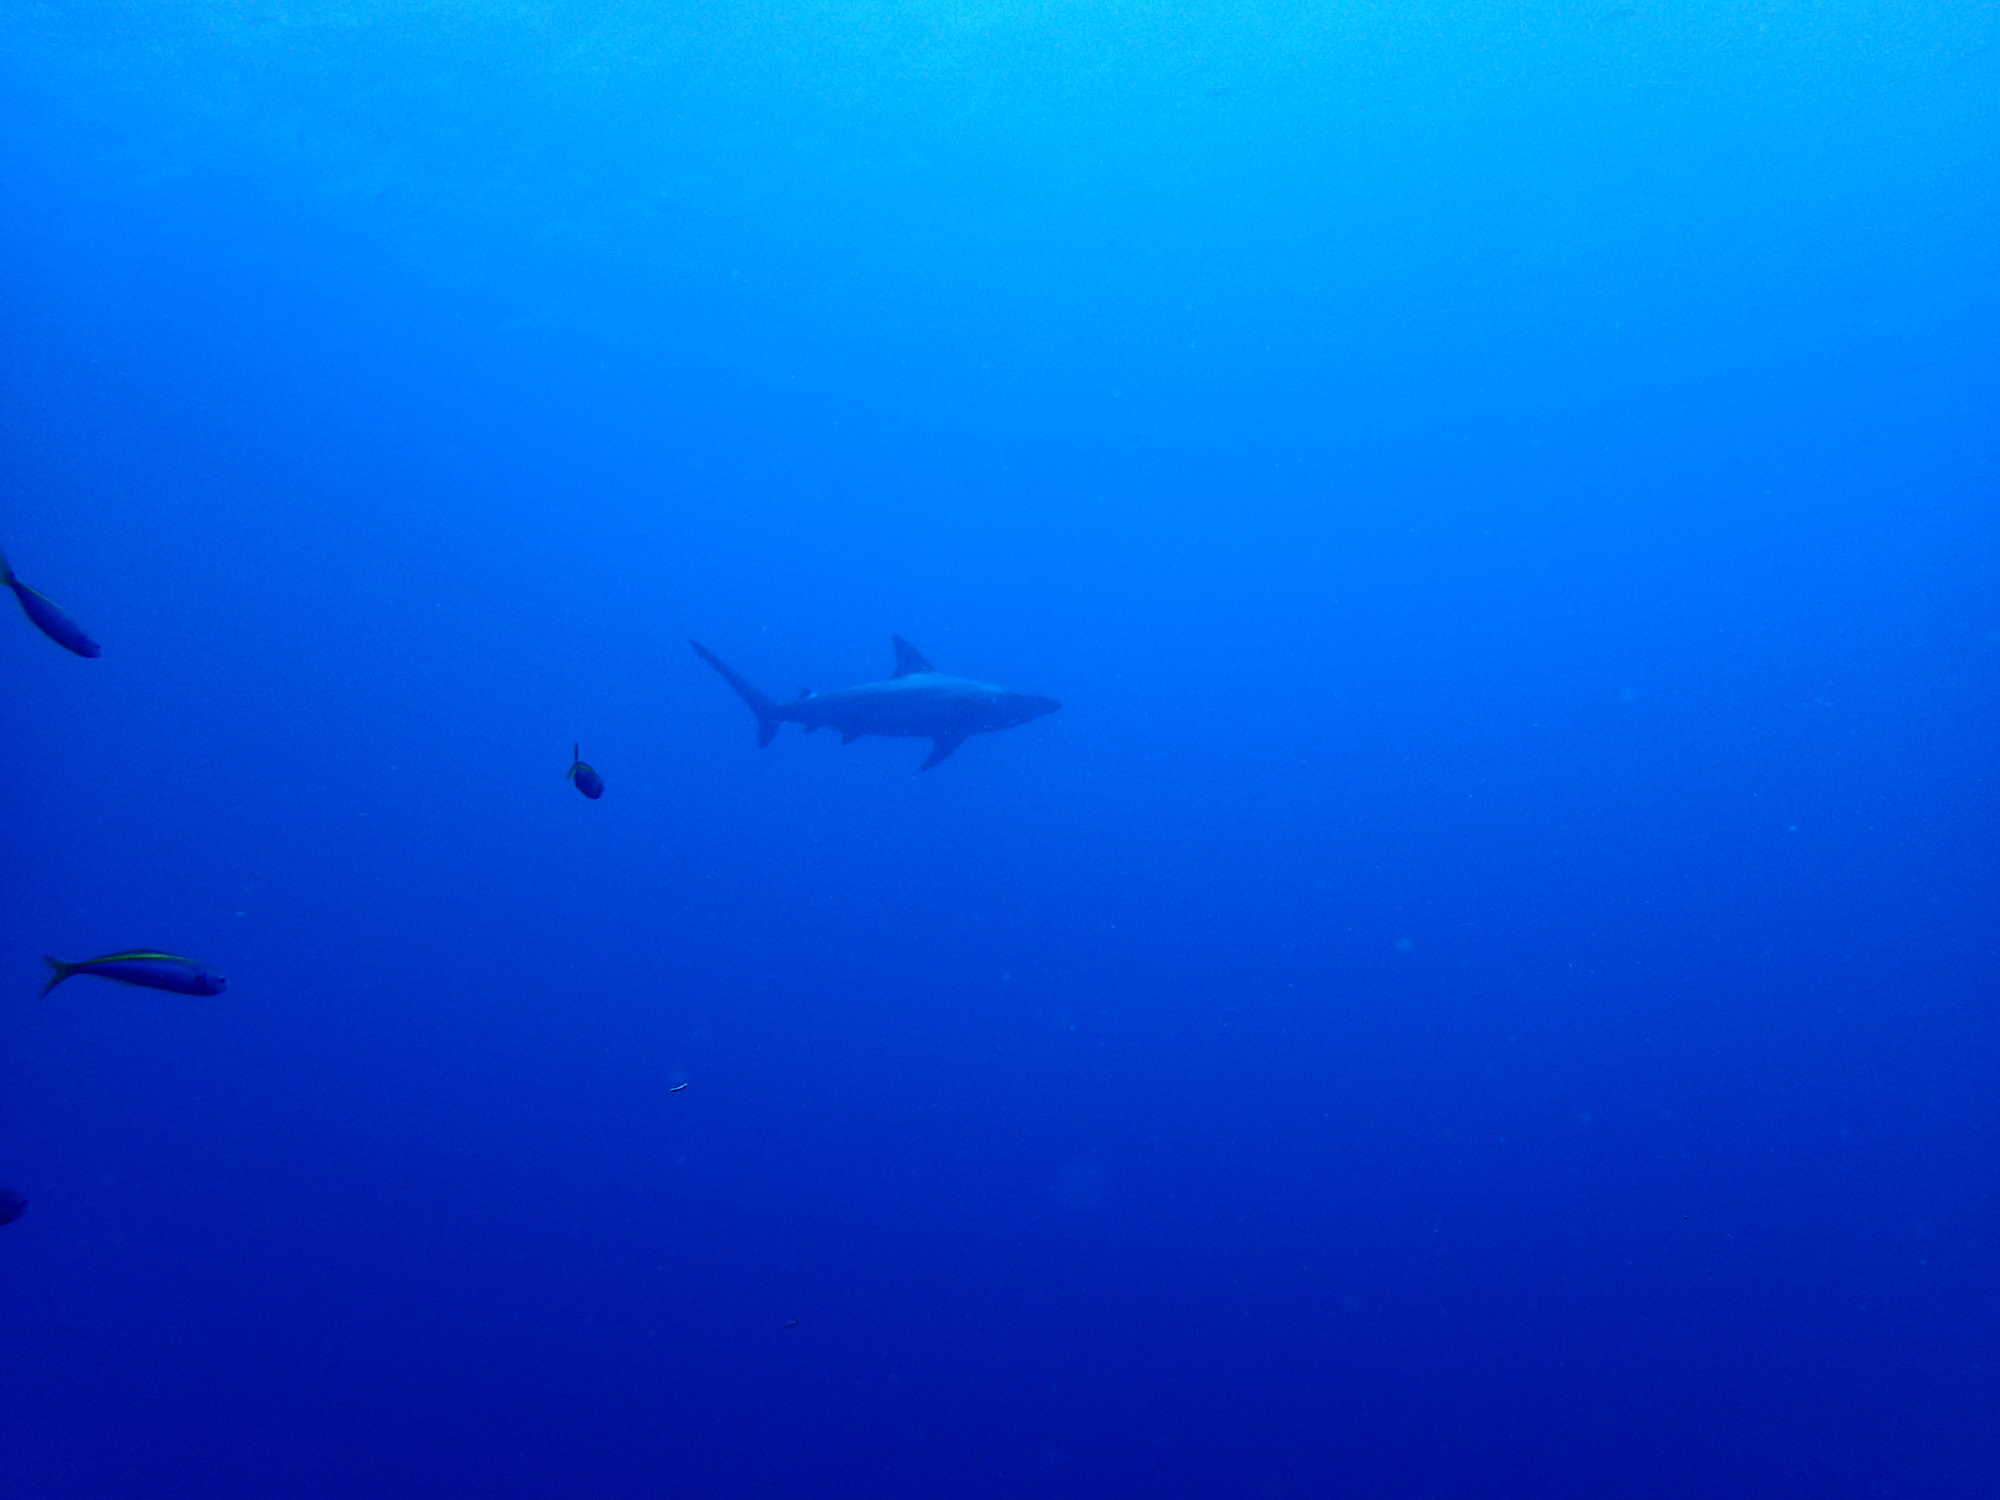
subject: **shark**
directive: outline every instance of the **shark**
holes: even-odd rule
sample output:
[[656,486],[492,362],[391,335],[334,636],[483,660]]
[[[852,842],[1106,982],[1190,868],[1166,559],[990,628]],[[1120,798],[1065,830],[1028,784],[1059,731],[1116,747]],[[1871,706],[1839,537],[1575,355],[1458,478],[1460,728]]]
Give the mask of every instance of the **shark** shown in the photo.
[[889,678],[823,694],[805,691],[795,700],[783,703],[768,696],[697,641],[689,641],[696,655],[713,668],[750,708],[757,718],[759,747],[769,746],[783,722],[799,723],[808,734],[825,727],[839,732],[843,746],[865,736],[929,738],[933,747],[919,769],[928,771],[946,759],[970,736],[1014,727],[1060,710],[1061,704],[1049,697],[1015,692],[998,685],[941,673],[907,640],[894,635],[895,671]]

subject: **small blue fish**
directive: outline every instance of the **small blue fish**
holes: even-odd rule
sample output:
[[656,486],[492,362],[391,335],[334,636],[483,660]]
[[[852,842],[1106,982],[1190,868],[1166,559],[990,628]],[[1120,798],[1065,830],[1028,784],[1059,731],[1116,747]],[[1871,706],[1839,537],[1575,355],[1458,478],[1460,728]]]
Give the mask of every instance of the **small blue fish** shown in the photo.
[[4,556],[0,553],[0,583],[13,591],[29,619],[50,639],[79,656],[94,658],[101,654],[101,647],[87,636],[78,624],[62,609],[37,591],[23,583],[15,576]]
[[573,763],[567,775],[586,798],[596,801],[604,793],[604,783],[600,775],[591,767],[580,760],[580,745],[573,745]]
[[134,950],[69,964],[51,957],[44,958],[54,972],[41,994],[45,995],[74,974],[92,974],[123,983],[190,995],[210,996],[222,993],[228,983],[191,959],[153,951]]
[[0,1189],[0,1225],[8,1224],[21,1217],[27,1206],[27,1200],[17,1192],[9,1189]]

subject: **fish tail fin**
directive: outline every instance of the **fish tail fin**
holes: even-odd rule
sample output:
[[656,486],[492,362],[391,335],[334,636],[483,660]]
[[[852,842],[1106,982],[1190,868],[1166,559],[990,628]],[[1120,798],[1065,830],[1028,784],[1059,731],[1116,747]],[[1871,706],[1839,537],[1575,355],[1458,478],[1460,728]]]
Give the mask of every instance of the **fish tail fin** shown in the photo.
[[782,721],[782,712],[778,704],[699,643],[690,639],[690,644],[697,656],[714,668],[751,709],[758,719],[758,743],[760,748],[768,746],[777,733]]
[[573,742],[572,765],[566,773],[566,779],[574,779],[580,760],[580,742]]
[[0,587],[12,587],[16,580],[3,551],[0,551]]
[[45,997],[58,985],[72,975],[81,966],[62,961],[45,955],[44,961],[52,971],[52,975],[39,994]]

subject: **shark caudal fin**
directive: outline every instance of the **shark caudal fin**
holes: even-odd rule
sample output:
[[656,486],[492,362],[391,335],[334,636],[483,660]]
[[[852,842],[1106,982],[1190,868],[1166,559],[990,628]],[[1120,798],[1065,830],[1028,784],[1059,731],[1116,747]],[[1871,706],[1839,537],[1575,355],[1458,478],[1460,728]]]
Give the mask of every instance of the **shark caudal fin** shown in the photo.
[[751,709],[758,719],[758,743],[760,748],[768,746],[777,733],[781,722],[778,704],[698,642],[690,640],[690,644],[697,656],[712,667],[726,681]]
[[52,971],[52,975],[39,995],[46,996],[59,984],[72,975],[82,965],[72,964],[44,955],[44,961]]

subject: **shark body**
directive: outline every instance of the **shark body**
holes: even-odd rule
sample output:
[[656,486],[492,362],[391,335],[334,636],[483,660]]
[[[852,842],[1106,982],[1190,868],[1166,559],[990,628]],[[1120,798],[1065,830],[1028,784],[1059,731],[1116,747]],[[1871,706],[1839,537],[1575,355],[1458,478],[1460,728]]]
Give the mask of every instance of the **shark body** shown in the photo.
[[786,703],[767,696],[701,644],[690,640],[695,654],[718,672],[757,716],[759,747],[768,746],[783,722],[799,723],[808,734],[824,727],[838,731],[844,745],[864,736],[928,738],[933,748],[919,769],[928,770],[952,754],[969,735],[1014,727],[1058,710],[1062,706],[1052,698],[1014,692],[998,685],[939,673],[912,645],[895,636],[896,671],[890,678],[821,694],[808,692]]

